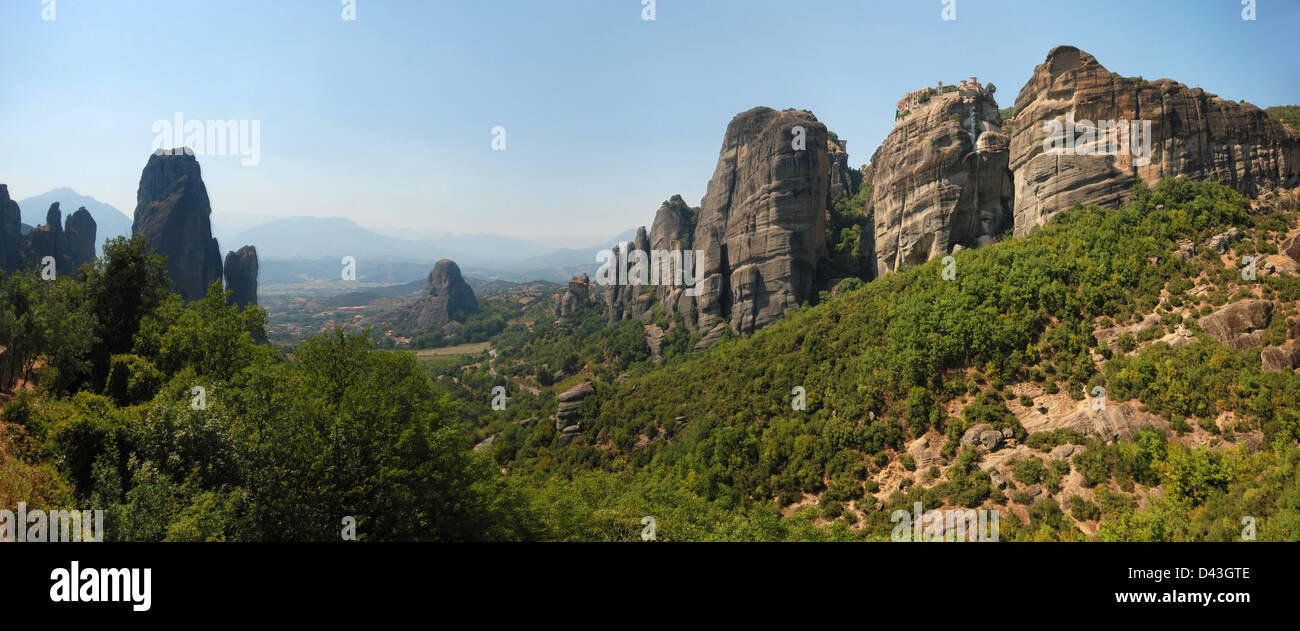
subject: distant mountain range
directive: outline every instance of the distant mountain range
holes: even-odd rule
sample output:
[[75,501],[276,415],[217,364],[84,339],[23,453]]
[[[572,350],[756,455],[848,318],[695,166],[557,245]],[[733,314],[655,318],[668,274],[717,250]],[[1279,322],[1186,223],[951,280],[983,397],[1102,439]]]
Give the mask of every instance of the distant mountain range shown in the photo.
[[350,255],[358,260],[358,280],[374,282],[405,282],[423,278],[431,268],[431,263],[444,258],[455,260],[467,276],[489,280],[520,282],[535,280],[565,282],[574,275],[596,270],[595,252],[632,238],[634,230],[617,236],[606,243],[580,249],[547,250],[544,246],[512,238],[489,234],[460,235],[444,233],[421,240],[405,239],[386,235],[360,226],[350,219],[335,218],[292,217],[270,221],[236,234],[231,244],[222,243],[225,250],[247,244],[257,247],[262,266],[263,284],[295,283],[335,279],[339,274],[341,257]]
[[256,246],[260,257],[267,259],[313,259],[349,255],[361,260],[365,258],[392,260],[429,261],[450,258],[463,265],[491,264],[545,253],[547,248],[527,241],[489,234],[460,235],[443,233],[435,237],[416,240],[388,236],[363,227],[346,218],[320,218],[303,216],[272,220],[240,232],[233,238],[239,245],[251,244]]
[[[436,261],[447,257],[457,262],[467,275],[488,280],[519,282],[538,280],[565,282],[574,275],[596,270],[595,252],[634,238],[634,229],[592,247],[553,249],[528,241],[491,234],[456,234],[432,231],[416,232],[419,238],[404,238],[363,227],[347,218],[290,217],[258,223],[256,215],[213,214],[214,234],[218,225],[226,226],[217,236],[222,253],[246,245],[256,246],[261,263],[261,284],[291,284],[337,278],[342,256],[354,256],[358,262],[358,278],[372,282],[400,283],[421,281]],[[96,221],[96,255],[101,255],[105,239],[131,235],[132,217],[118,209],[65,186],[20,201],[26,234],[31,225],[40,225],[50,204],[57,201],[66,215],[84,206]]]

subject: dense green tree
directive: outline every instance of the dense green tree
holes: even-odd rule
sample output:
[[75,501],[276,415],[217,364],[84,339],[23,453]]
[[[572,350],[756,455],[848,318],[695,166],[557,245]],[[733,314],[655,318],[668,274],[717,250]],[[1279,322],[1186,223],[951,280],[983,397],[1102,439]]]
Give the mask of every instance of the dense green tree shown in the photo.
[[165,258],[149,252],[142,236],[137,235],[129,239],[119,237],[107,240],[104,245],[103,254],[83,270],[87,307],[97,324],[95,343],[91,352],[93,363],[93,382],[98,392],[107,378],[110,358],[114,355],[130,353],[135,343],[134,338],[143,318],[157,309],[170,293]]

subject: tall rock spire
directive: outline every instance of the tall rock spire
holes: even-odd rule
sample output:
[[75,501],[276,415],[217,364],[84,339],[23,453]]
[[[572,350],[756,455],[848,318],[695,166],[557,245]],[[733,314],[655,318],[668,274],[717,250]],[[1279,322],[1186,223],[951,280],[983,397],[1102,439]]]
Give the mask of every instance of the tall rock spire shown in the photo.
[[197,160],[190,152],[157,152],[150,157],[142,173],[137,195],[137,202],[132,229],[133,234],[144,235],[148,248],[167,257],[167,267],[173,289],[188,301],[204,297],[209,284],[222,278],[223,267],[216,240],[212,236],[210,221],[211,206]]

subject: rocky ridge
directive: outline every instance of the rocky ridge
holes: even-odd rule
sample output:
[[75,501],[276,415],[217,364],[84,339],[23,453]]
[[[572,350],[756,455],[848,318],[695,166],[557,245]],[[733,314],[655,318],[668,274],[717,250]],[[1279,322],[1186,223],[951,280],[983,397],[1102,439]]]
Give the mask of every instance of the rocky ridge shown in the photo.
[[[1036,68],[1016,99],[1010,150],[1010,166],[1015,178],[1015,235],[1022,235],[1077,203],[1093,203],[1113,207],[1126,203],[1137,180],[1153,185],[1160,178],[1182,176],[1198,179],[1217,178],[1244,194],[1257,195],[1262,191],[1294,182],[1300,171],[1300,137],[1253,104],[1231,101],[1167,78],[1151,81],[1112,74],[1091,55],[1073,46],[1058,46]],[[1149,162],[1134,154],[1132,142],[1120,144],[1117,151],[1098,146],[1097,121],[1151,121]],[[1044,124],[1055,120],[1064,126],[1067,119],[1094,122],[1094,130],[1077,126],[1078,147],[1088,147],[1088,152],[1045,153],[1043,142],[1056,132]]]

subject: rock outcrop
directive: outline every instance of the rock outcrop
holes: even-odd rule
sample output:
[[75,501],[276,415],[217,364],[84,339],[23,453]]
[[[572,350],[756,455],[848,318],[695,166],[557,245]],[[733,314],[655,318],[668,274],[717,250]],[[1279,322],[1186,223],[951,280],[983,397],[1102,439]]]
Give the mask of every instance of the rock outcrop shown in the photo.
[[923,436],[908,444],[907,453],[912,456],[916,465],[918,470],[925,470],[932,466],[942,465],[942,456],[941,445],[935,444],[930,438]]
[[63,231],[65,242],[62,250],[73,275],[79,275],[79,270],[81,266],[93,260],[95,253],[97,225],[90,213],[85,207],[81,207],[68,218]]
[[[661,205],[655,215],[649,235],[649,242],[652,250],[684,253],[693,251],[696,222],[695,213],[680,195],[674,195]],[[699,261],[691,260],[691,269],[680,269],[684,284],[661,283],[656,289],[656,299],[665,309],[670,325],[674,322],[674,313],[681,313],[688,328],[694,324],[689,315],[694,298],[686,294],[687,286],[694,275],[694,265]],[[675,279],[679,271],[671,259],[665,264],[661,263],[659,274],[660,279]]]
[[[645,227],[643,226],[637,229],[633,240],[612,250],[612,254],[619,261],[625,261],[630,273],[626,282],[602,284],[598,282],[595,288],[598,296],[606,305],[609,324],[613,324],[623,319],[639,319],[648,313],[653,302],[653,293],[649,288],[650,243]],[[637,264],[645,268],[645,273],[635,272]],[[635,257],[632,252],[640,252]]]
[[646,342],[651,354],[651,358],[653,362],[657,363],[662,359],[663,353],[663,347],[667,336],[667,332],[656,324],[645,325]]
[[1290,340],[1281,346],[1264,348],[1261,352],[1261,366],[1264,371],[1281,371],[1294,369],[1300,362],[1300,342]]
[[473,292],[463,278],[457,264],[448,258],[438,261],[428,276],[424,293],[417,301],[399,307],[377,318],[375,322],[415,331],[423,331],[437,328],[444,331],[450,326],[454,327],[469,315],[480,310]]
[[96,223],[84,206],[72,214],[64,225],[59,202],[53,202],[48,210],[45,224],[35,227],[22,238],[23,265],[28,268],[38,268],[45,257],[54,257],[56,275],[78,278],[80,266],[91,261],[95,253]]
[[565,292],[560,298],[556,306],[556,318],[563,318],[576,311],[589,300],[590,290],[590,277],[585,273],[570,280]]
[[999,131],[1003,122],[992,93],[973,81],[944,89],[927,88],[907,94],[898,104],[894,129],[874,154],[862,178],[873,187],[867,213],[874,218],[874,238],[863,240],[863,256],[874,263],[874,275],[879,276],[947,254],[957,246],[969,247],[985,243],[1011,224],[1014,187],[1009,167],[1008,138]]
[[[657,270],[659,283],[638,284],[635,272],[626,283],[606,284],[599,273],[590,289],[590,299],[606,306],[610,324],[622,319],[637,319],[649,325],[656,302],[663,307],[671,327],[679,314],[689,331],[712,333],[705,346],[722,337],[716,326],[721,321],[738,333],[750,333],[769,325],[803,302],[815,299],[814,281],[825,252],[828,206],[834,195],[851,194],[856,189],[843,146],[810,112],[758,107],[737,115],[728,126],[713,177],[698,212],[676,194],[660,205],[650,230],[638,227],[634,239],[610,253],[631,270],[643,259],[651,282]],[[573,292],[566,292],[556,313],[562,313]],[[667,253],[673,261],[655,260],[655,252]],[[681,285],[676,262],[681,261]]]
[[1080,401],[1074,412],[1054,420],[1046,427],[1050,429],[1069,428],[1085,435],[1100,435],[1104,440],[1133,439],[1143,427],[1162,427],[1162,421],[1154,415],[1129,404],[1111,402],[1102,409],[1094,409],[1090,400]]
[[716,320],[727,321],[736,332],[749,333],[767,326],[815,295],[812,284],[825,249],[826,215],[830,168],[827,154],[828,131],[810,112],[758,107],[734,117],[727,129],[713,178],[709,182],[693,240],[693,248],[703,251],[703,282],[696,300],[696,330],[710,330]]
[[257,293],[259,266],[256,248],[247,244],[237,251],[231,251],[226,255],[224,265],[225,287],[232,292],[231,303],[243,307],[257,304]]
[[1237,240],[1239,236],[1239,231],[1237,227],[1233,227],[1222,233],[1211,236],[1206,242],[1205,245],[1208,249],[1212,249],[1220,254],[1225,254],[1229,251],[1231,244]]
[[44,258],[48,256],[55,258],[57,274],[61,276],[68,274],[70,270],[64,260],[63,252],[64,240],[61,209],[59,202],[53,202],[47,211],[45,224],[36,226],[26,237],[24,244],[24,265],[29,268],[39,266]]
[[577,437],[581,431],[579,423],[579,412],[584,400],[595,393],[595,388],[591,382],[583,382],[566,391],[558,396],[558,405],[555,420],[555,428],[560,432],[559,441],[561,445],[569,443]]
[[857,193],[857,188],[848,162],[847,141],[839,139],[837,135],[832,132],[828,134],[827,152],[830,170],[829,175],[829,184],[828,207],[836,199],[843,196],[851,196]]
[[10,198],[7,185],[0,183],[0,270],[10,272],[20,269],[22,265],[22,233],[21,212],[18,204]]
[[[1126,203],[1138,178],[1150,185],[1165,177],[1217,178],[1241,192],[1252,196],[1267,188],[1293,183],[1300,172],[1300,137],[1253,105],[1221,99],[1213,94],[1167,79],[1153,81],[1122,77],[1105,69],[1093,56],[1070,45],[1054,48],[1022,89],[1016,99],[1010,150],[1010,166],[1015,178],[1015,235],[1022,235],[1077,203],[1116,206]],[[1045,151],[1044,141],[1057,132],[1047,124],[1057,120],[1065,130],[1067,119],[1076,122],[1075,136],[1083,150]],[[1122,121],[1130,132],[1106,134],[1098,144],[1097,121]],[[1142,121],[1150,121],[1149,157],[1136,156],[1132,146],[1142,147]],[[1137,121],[1140,134],[1134,137],[1128,122]],[[1092,130],[1077,124],[1083,120],[1093,125]]]
[[1203,331],[1227,346],[1241,350],[1262,345],[1260,338],[1269,324],[1274,310],[1273,302],[1265,300],[1244,300],[1226,306],[1218,311],[1200,318],[1199,325]]
[[1283,241],[1280,247],[1281,252],[1289,257],[1295,262],[1300,263],[1300,234],[1296,234]]
[[222,262],[217,242],[212,236],[210,220],[211,207],[198,162],[191,153],[173,153],[164,151],[151,155],[142,173],[138,191],[132,233],[145,237],[147,246],[154,252],[165,256],[173,290],[189,301],[205,296],[209,284],[222,279]]

